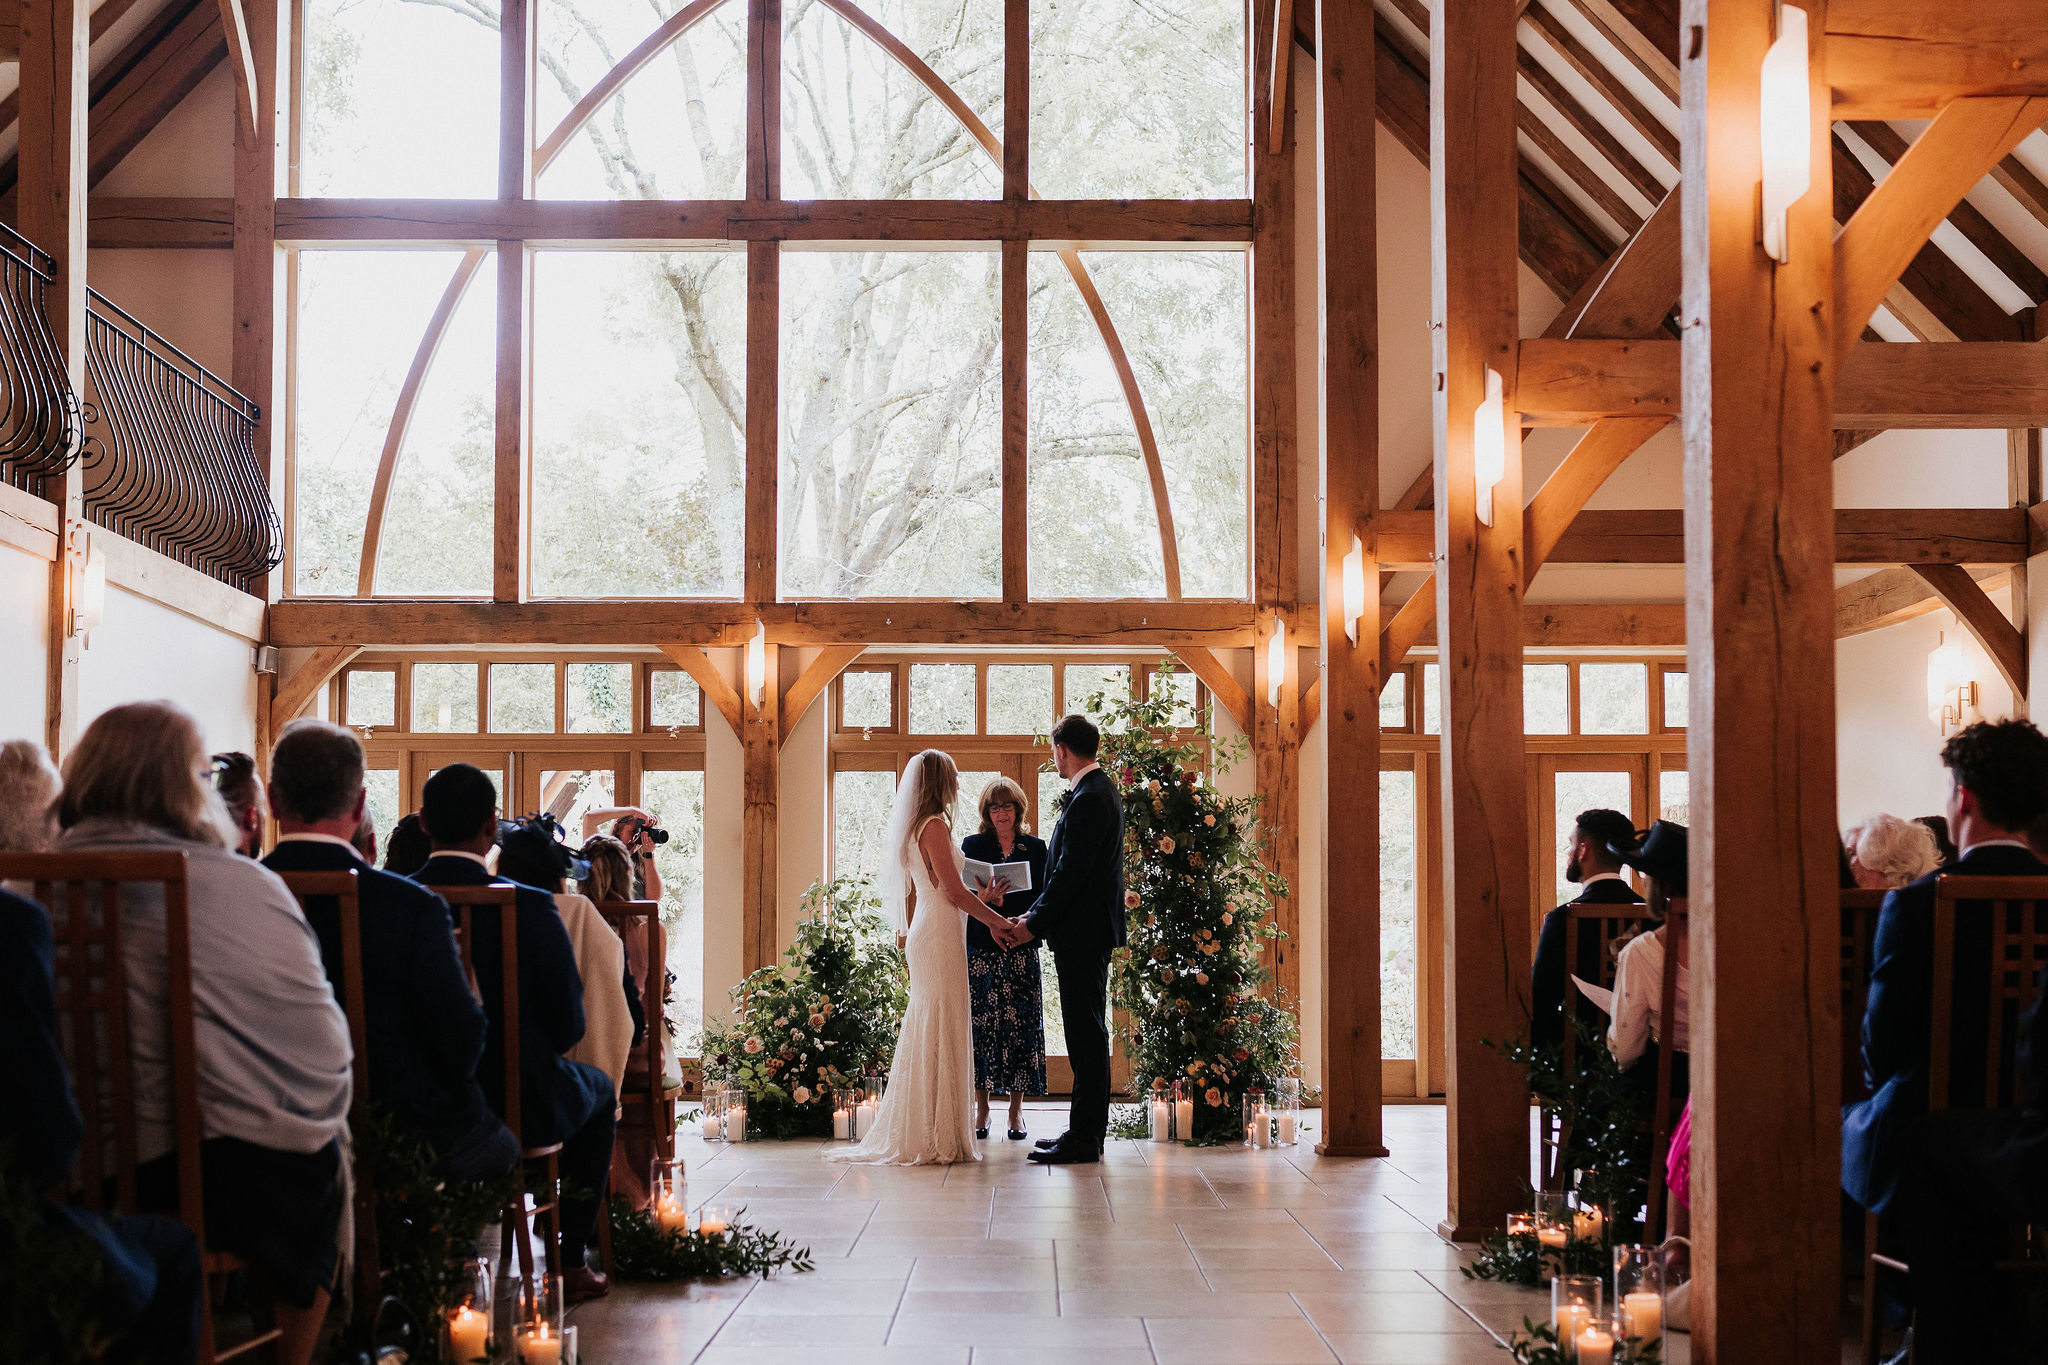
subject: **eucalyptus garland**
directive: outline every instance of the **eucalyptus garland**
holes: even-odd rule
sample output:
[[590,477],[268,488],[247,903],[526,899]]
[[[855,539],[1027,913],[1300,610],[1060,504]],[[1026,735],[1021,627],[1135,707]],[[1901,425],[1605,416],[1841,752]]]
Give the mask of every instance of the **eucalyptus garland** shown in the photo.
[[751,1275],[771,1276],[781,1269],[803,1273],[815,1269],[810,1250],[790,1242],[777,1233],[746,1224],[737,1214],[726,1232],[709,1234],[661,1227],[647,1210],[634,1208],[623,1196],[610,1199],[613,1274],[622,1280],[660,1282],[685,1278]]

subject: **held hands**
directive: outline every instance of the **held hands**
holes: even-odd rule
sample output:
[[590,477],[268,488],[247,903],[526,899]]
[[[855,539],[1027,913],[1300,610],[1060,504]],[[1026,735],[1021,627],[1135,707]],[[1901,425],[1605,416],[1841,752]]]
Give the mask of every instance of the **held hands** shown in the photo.
[[1016,948],[1033,941],[1034,936],[1022,917],[1014,917],[1004,921],[1004,926],[992,927],[991,932],[997,943],[1006,950]]

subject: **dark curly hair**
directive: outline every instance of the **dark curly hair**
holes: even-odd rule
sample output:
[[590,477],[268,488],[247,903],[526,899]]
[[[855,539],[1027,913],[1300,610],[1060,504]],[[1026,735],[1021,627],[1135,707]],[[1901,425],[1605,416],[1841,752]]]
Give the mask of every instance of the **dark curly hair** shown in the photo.
[[2048,810],[2048,736],[2024,719],[1972,723],[1947,741],[1940,756],[1959,786],[1971,793],[1987,821],[2003,830],[2024,831]]

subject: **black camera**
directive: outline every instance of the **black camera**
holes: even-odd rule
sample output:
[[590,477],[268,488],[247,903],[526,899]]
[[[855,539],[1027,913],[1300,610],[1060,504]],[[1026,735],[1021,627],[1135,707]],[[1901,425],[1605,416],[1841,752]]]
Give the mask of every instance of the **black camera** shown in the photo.
[[637,839],[637,831],[644,832],[654,845],[664,845],[671,839],[668,831],[650,822],[641,821],[636,824],[629,824],[622,833],[624,842],[631,844]]

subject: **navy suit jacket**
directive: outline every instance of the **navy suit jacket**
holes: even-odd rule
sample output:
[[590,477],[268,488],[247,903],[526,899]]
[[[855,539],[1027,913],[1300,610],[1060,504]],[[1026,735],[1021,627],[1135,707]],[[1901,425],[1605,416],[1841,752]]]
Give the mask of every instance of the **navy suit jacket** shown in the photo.
[[[324,841],[295,839],[279,843],[262,862],[275,872],[357,872],[370,1099],[404,1125],[423,1134],[441,1154],[454,1151],[489,1120],[490,1110],[476,1075],[488,1028],[485,1012],[472,993],[460,961],[448,907],[439,897],[409,879],[370,867],[353,849]],[[310,897],[303,906],[318,939],[322,960],[338,1000],[345,998],[338,904],[333,897]]]
[[1122,804],[1115,782],[1099,767],[1075,783],[1048,845],[1043,889],[1026,921],[1029,928],[1058,954],[1107,954],[1127,943],[1123,854],[1124,832]]
[[[616,1102],[610,1081],[599,1068],[569,1060],[561,1054],[581,1040],[585,1030],[581,980],[569,938],[549,892],[496,879],[470,858],[435,856],[413,878],[423,885],[473,886],[515,884],[520,1007],[521,1142],[529,1148],[561,1142],[581,1129],[600,1105]],[[500,934],[497,915],[473,915],[471,957],[489,1027],[478,1079],[494,1111],[504,1115]]]
[[[1561,1045],[1564,1034],[1564,1004],[1571,974],[1598,985],[1603,971],[1598,934],[1581,934],[1577,964],[1565,963],[1567,912],[1571,906],[1642,904],[1640,898],[1626,881],[1602,879],[1587,885],[1576,900],[1547,913],[1541,929],[1532,970],[1532,1010],[1530,1035],[1532,1046]],[[1579,1011],[1600,1013],[1589,1001],[1582,1001]]]
[[[1935,873],[1887,894],[1879,913],[1872,951],[1870,988],[1862,1026],[1862,1054],[1871,1097],[1844,1107],[1841,1181],[1845,1191],[1864,1207],[1881,1213],[1890,1207],[1897,1190],[1907,1128],[1926,1111],[1933,983]],[[1951,1016],[1951,1097],[1975,1109],[1982,1104],[1988,1014],[1983,984],[1989,971],[1989,911],[1966,904],[1958,907]],[[2048,876],[2048,866],[2024,849],[2005,845],[1973,848],[1945,871],[1955,876]],[[2038,1005],[2021,1027],[2022,1083],[2036,1105],[2048,1084],[2048,1023]]]

